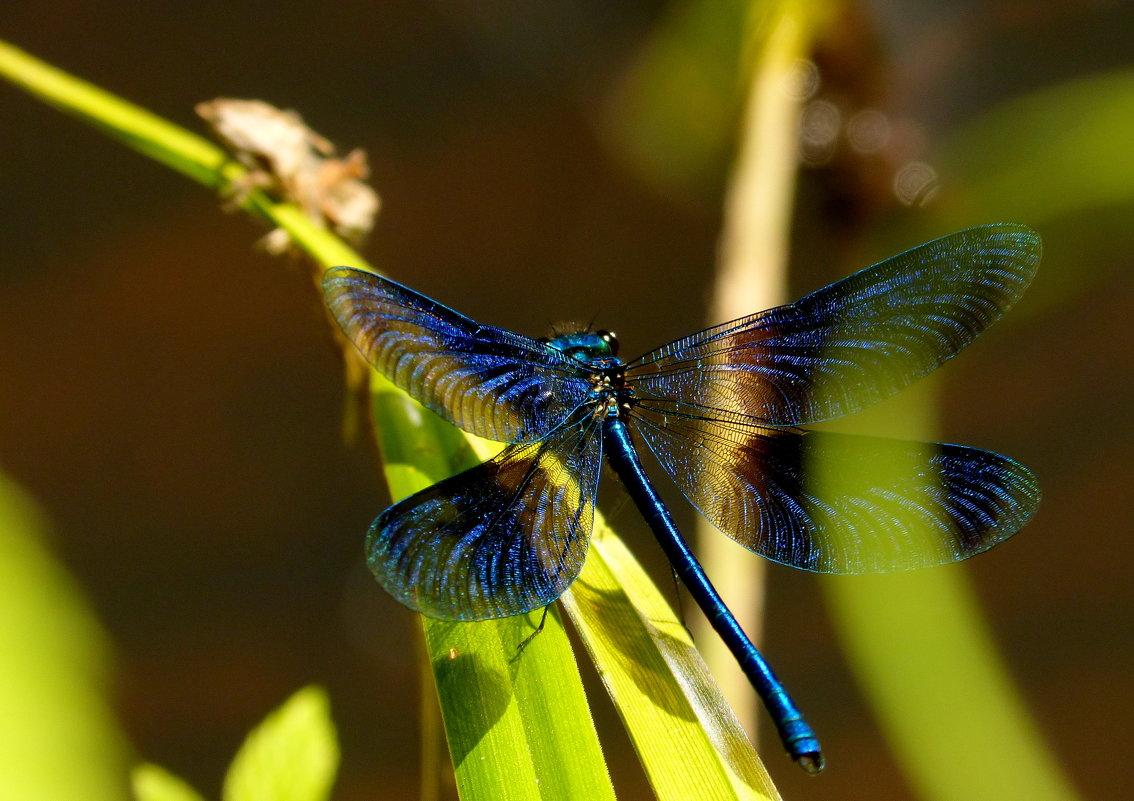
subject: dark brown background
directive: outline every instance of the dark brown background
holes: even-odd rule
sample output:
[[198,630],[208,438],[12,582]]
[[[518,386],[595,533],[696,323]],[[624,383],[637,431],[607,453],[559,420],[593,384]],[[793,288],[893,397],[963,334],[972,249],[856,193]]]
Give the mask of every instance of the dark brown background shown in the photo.
[[[215,798],[226,763],[249,726],[305,682],[327,685],[345,752],[336,799],[405,799],[417,792],[416,621],[372,584],[361,561],[361,533],[386,502],[370,447],[340,443],[341,369],[306,269],[251,250],[260,230],[198,187],[5,86],[0,146],[0,461],[47,509],[57,528],[57,551],[86,590],[116,648],[116,710],[140,757],[163,764]],[[611,96],[664,11],[661,2],[339,2],[311,8],[281,4],[117,4],[8,0],[0,14],[0,36],[185,126],[200,129],[192,105],[213,96],[257,97],[300,110],[311,125],[341,145],[366,147],[385,209],[365,253],[377,267],[477,319],[538,336],[559,319],[590,319],[618,330],[630,355],[703,326],[714,262],[726,163],[680,196],[659,192],[629,169],[604,133]],[[1009,664],[1045,735],[1086,798],[1129,798],[1134,637],[1130,578],[1134,423],[1129,324],[1134,310],[1134,240],[1111,246],[1107,263],[1076,267],[1099,277],[1058,302],[1023,310],[946,371],[944,438],[1008,452],[1037,471],[1046,495],[1039,517],[1017,541],[973,563],[971,571]],[[826,63],[847,95],[921,123],[932,140],[992,104],[1044,84],[1130,64],[1134,6],[1118,3],[901,3],[901,12],[859,9],[827,44]],[[772,748],[767,761],[786,799],[899,799],[912,797],[858,694],[828,626],[813,577],[772,569],[767,651],[823,734],[833,766],[820,780],[807,780]],[[810,290],[856,266],[847,253],[887,256],[862,244],[870,228],[904,215],[866,165],[847,158],[802,173],[796,223],[795,290]],[[620,798],[648,797],[641,771],[600,689],[592,693]],[[1066,265],[1077,257],[1059,242],[1081,219],[1043,230],[1051,263]],[[633,511],[605,498],[620,529],[635,531]],[[648,557],[657,549],[642,535],[633,545]]]

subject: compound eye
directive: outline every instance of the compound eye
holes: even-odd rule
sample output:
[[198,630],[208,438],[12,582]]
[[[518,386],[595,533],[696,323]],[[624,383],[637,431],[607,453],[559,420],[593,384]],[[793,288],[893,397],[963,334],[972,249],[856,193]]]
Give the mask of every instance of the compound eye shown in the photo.
[[609,351],[612,356],[617,356],[619,347],[617,336],[614,332],[603,330],[596,331],[596,335],[606,344]]

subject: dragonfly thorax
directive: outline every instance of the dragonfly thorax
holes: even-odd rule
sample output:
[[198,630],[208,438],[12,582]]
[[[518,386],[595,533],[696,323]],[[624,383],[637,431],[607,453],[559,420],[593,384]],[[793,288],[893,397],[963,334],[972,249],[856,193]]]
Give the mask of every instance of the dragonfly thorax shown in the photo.
[[592,385],[592,395],[595,405],[601,410],[596,413],[606,416],[627,418],[635,402],[635,394],[633,389],[625,384],[625,365],[619,358],[611,356],[592,358],[588,364],[592,371],[589,377]]

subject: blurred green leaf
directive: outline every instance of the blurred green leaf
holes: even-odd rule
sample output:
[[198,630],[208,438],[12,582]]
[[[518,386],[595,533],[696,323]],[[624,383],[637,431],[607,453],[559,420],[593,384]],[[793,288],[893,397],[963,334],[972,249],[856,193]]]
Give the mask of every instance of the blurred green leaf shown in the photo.
[[156,765],[145,763],[135,767],[131,774],[131,780],[135,797],[139,801],[204,801],[204,799],[183,780]]
[[318,687],[307,687],[296,693],[249,734],[230,767],[225,778],[223,795],[224,801],[324,801],[329,797],[339,758],[339,750],[325,692]]
[[87,798],[114,800],[125,796],[123,777],[126,767],[123,740],[105,700],[108,648],[105,637],[68,575],[43,545],[46,527],[37,510],[16,485],[0,474],[0,711],[0,801],[70,801]]
[[957,178],[957,190],[942,197],[941,210],[948,220],[958,222],[958,228],[970,220],[1012,219],[1038,227],[1052,219],[1110,205],[1134,202],[1134,159],[1130,159],[1130,131],[1134,129],[1134,72],[1124,71],[1097,75],[1045,88],[1003,103],[962,128],[941,150],[939,157],[948,174]]
[[882,576],[822,577],[843,643],[891,744],[920,798],[935,801],[970,801],[977,798],[1001,801],[1072,801],[1078,797],[1055,759],[1049,754],[997,650],[963,566],[954,566]]
[[941,147],[937,157],[946,177],[945,190],[933,207],[937,232],[995,220],[1024,222],[1042,231],[1045,239],[1044,263],[1023,311],[1014,313],[1007,323],[1066,302],[1077,292],[1103,281],[1116,279],[1114,266],[1122,264],[1134,243],[1134,228],[1128,223],[1134,210],[1134,160],[1130,159],[1129,132],[1134,129],[1134,70],[1098,74],[1046,87],[1002,103],[962,127]]
[[722,175],[734,142],[737,115],[743,98],[743,87],[738,78],[748,0],[685,0],[670,4],[609,102],[605,128],[607,144],[619,154],[619,162],[628,164],[639,177],[675,197],[700,194],[711,180]]

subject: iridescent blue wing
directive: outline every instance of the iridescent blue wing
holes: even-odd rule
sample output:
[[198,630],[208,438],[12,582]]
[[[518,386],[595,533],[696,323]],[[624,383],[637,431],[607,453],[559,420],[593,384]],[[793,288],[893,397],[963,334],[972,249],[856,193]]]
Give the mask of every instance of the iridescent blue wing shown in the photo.
[[676,412],[775,425],[803,425],[852,413],[896,393],[955,355],[1015,302],[1030,282],[1041,254],[1040,238],[1022,225],[998,224],[968,229],[914,248],[812,293],[798,301],[708,329],[669,344],[628,364],[626,381],[640,397],[676,402]]
[[431,410],[468,432],[496,441],[517,443],[537,440],[564,422],[589,396],[591,385],[579,364],[539,341],[499,328],[484,326],[395,282],[364,271],[341,267],[328,270],[322,283],[328,307],[343,331],[372,366]]
[[738,543],[774,561],[819,573],[873,573],[917,568],[963,560],[992,547],[1022,528],[1038,506],[1040,493],[1033,474],[1020,464],[992,452],[948,444],[923,443],[777,428],[674,416],[671,409],[645,404],[634,409],[635,426],[688,499],[716,526]]
[[387,509],[374,523],[367,538],[367,561],[378,582],[400,602],[430,617],[445,620],[482,620],[512,616],[548,605],[559,597],[577,577],[585,560],[591,530],[602,452],[601,419],[587,413],[584,419],[564,425],[539,442],[510,445],[492,460],[438,483]]

